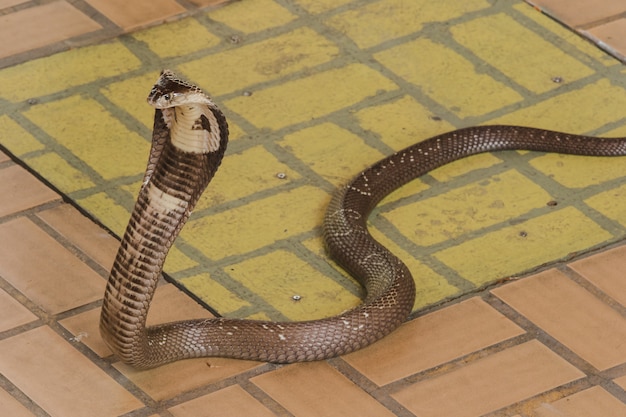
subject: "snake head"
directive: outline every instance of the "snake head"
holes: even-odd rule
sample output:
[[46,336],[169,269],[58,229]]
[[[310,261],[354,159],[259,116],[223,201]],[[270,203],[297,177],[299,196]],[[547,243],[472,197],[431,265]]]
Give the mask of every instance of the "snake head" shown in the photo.
[[197,104],[201,103],[213,105],[209,97],[198,87],[181,79],[169,70],[165,69],[161,73],[159,78],[148,95],[147,100],[149,104],[158,109],[165,109],[188,104]]

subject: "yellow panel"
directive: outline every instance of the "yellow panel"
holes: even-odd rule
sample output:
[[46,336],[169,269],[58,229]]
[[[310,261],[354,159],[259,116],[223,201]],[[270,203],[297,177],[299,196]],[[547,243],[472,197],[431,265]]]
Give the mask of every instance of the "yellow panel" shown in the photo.
[[483,0],[465,0],[461,2],[413,0],[386,0],[371,3],[362,7],[342,13],[329,19],[326,23],[348,36],[361,48],[368,48],[389,40],[395,39],[419,31],[425,23],[440,22],[457,17],[465,13],[488,7],[489,3]]
[[283,25],[295,19],[297,17],[272,0],[247,0],[243,2],[234,2],[224,7],[212,11],[208,13],[209,18],[227,25],[244,33],[252,33]]
[[71,193],[75,191],[91,187],[95,185],[88,176],[68,163],[59,155],[55,153],[46,153],[48,154],[26,159],[27,164],[59,189],[66,193]]
[[44,58],[34,60],[8,68],[0,70],[0,97],[15,102],[47,95],[108,77],[119,76],[124,73],[138,68],[141,64],[138,58],[134,55],[117,40],[110,43],[70,50]]
[[443,120],[436,120],[432,111],[417,102],[409,96],[405,96],[393,102],[366,108],[357,112],[356,116],[361,126],[366,129],[377,133],[382,141],[397,151],[441,133],[454,130],[454,126]]
[[[454,38],[467,47],[475,54],[508,76],[515,82],[535,93],[543,93],[558,88],[563,85],[593,74],[592,70],[551,43],[545,40],[533,31],[526,28],[509,16],[502,14],[498,14],[479,18],[451,28]],[[556,83],[552,80],[555,76],[563,78],[563,83]]]
[[212,34],[202,25],[192,18],[187,18],[182,20],[158,26],[147,30],[137,32],[132,36],[137,40],[145,42],[151,50],[161,57],[178,57],[207,48],[214,46],[220,43],[221,39],[217,36]]
[[344,185],[364,168],[384,157],[380,152],[366,145],[362,139],[350,132],[331,123],[324,123],[310,128],[303,129],[286,136],[279,143],[309,167],[330,182],[337,186]]
[[[339,314],[344,311],[360,304],[361,300],[337,283],[291,253],[281,250],[250,259],[230,266],[229,275],[256,294],[260,296],[290,320],[304,320],[317,319]],[[301,296],[300,301],[294,301],[293,295]]]
[[490,281],[520,273],[541,264],[564,257],[571,253],[586,249],[609,239],[613,236],[575,208],[569,207],[532,219],[514,226],[507,227],[436,253],[435,257],[457,271],[463,277],[478,286],[484,285]]
[[204,88],[212,95],[220,95],[232,92],[258,83],[267,81],[330,61],[339,54],[338,48],[332,43],[309,28],[300,28],[293,31],[265,40],[222,52],[208,55],[199,59],[187,62],[177,66],[180,71]]
[[405,205],[383,214],[385,218],[395,225],[397,229],[417,245],[428,246],[459,237],[476,230],[515,218],[535,208],[545,206],[550,199],[550,195],[540,187],[516,171],[511,170],[447,192],[437,196]]
[[3,132],[1,142],[7,149],[17,156],[21,156],[30,152],[44,149],[44,145],[41,143],[14,121],[4,114],[0,118],[0,132]]
[[258,127],[275,129],[317,118],[357,103],[382,91],[396,90],[397,86],[378,72],[362,64],[351,64],[344,67],[330,70],[307,77],[284,83],[278,86],[259,91],[248,97],[239,97],[226,101],[225,105],[245,118]]
[[285,192],[210,216],[206,216],[189,222],[181,234],[187,243],[192,245],[210,259],[220,259],[228,256],[241,255],[245,253],[271,244],[278,240],[284,239],[313,229],[321,224],[324,211],[330,199],[329,195],[322,190],[309,186],[304,186],[293,190]]
[[376,59],[396,74],[419,87],[422,91],[447,108],[462,117],[482,115],[522,100],[521,96],[515,91],[486,74],[479,72],[472,63],[449,48],[426,39],[421,38],[386,50],[374,55]]
[[144,171],[150,144],[134,132],[130,131],[118,120],[95,101],[77,96],[73,96],[62,100],[34,106],[23,114],[27,117],[97,172],[105,179],[110,179],[122,176],[137,175]]

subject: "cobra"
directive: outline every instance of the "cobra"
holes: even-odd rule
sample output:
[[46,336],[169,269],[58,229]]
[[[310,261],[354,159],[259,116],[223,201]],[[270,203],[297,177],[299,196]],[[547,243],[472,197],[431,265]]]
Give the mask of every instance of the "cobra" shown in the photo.
[[465,128],[431,138],[391,155],[363,171],[334,195],[326,213],[323,225],[323,236],[329,254],[364,286],[367,295],[360,305],[338,316],[303,322],[277,322],[222,318],[190,320],[146,327],[146,318],[168,252],[204,190],[220,165],[228,141],[228,125],[222,112],[200,88],[180,79],[172,71],[164,70],[147,98],[155,110],[152,145],[143,183],[108,279],[101,312],[100,329],[104,341],[122,361],[138,368],[149,368],[186,358],[215,356],[280,363],[320,360],[348,353],[364,347],[386,336],[406,320],[412,309],[415,296],[414,280],[406,266],[370,236],[366,224],[369,213],[384,196],[408,182],[450,162],[478,153],[513,149],[586,155],[626,155],[626,139],[595,138],[515,126],[486,126]]

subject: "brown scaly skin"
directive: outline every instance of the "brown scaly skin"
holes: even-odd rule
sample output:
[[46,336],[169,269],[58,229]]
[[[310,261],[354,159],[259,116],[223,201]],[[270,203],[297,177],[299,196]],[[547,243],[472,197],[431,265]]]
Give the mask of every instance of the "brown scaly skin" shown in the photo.
[[153,143],[143,184],[109,278],[103,303],[100,327],[103,339],[122,361],[139,368],[149,368],[185,358],[216,356],[284,363],[325,359],[363,348],[390,333],[404,321],[411,311],[415,296],[414,282],[406,266],[371,237],[365,225],[369,213],[384,196],[407,182],[449,162],[481,152],[516,149],[588,155],[626,155],[626,139],[592,138],[517,126],[490,126],[466,128],[437,136],[396,153],[365,170],[333,197],[322,228],[329,254],[366,287],[367,296],[362,304],[342,315],[321,320],[281,323],[220,318],[177,322],[146,328],[146,317],[167,253],[190,214],[195,204],[220,164],[227,143],[228,129],[224,116],[200,89],[179,79],[169,71],[164,71],[149,96],[149,102],[156,107]]

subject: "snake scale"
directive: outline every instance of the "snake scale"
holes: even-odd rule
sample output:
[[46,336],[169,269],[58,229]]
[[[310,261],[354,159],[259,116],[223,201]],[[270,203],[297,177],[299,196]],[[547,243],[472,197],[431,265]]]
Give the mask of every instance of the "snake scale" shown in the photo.
[[370,236],[366,224],[369,213],[383,197],[407,182],[455,160],[482,152],[506,150],[525,150],[585,155],[608,156],[626,154],[626,139],[596,138],[516,126],[486,126],[465,128],[436,136],[391,155],[363,171],[334,195],[324,218],[323,235],[329,254],[364,286],[367,294],[362,304],[338,316],[303,322],[276,322],[221,318],[190,320],[146,327],[146,317],[168,252],[199,198],[220,165],[228,141],[228,126],[224,115],[201,89],[164,70],[148,96],[148,101],[155,109],[153,140],[143,183],[108,279],[101,313],[100,328],[104,341],[123,362],[138,368],[149,368],[185,358],[216,356],[281,363],[320,360],[348,353],[364,347],[384,337],[405,321],[413,306],[415,295],[414,281],[406,266]]

